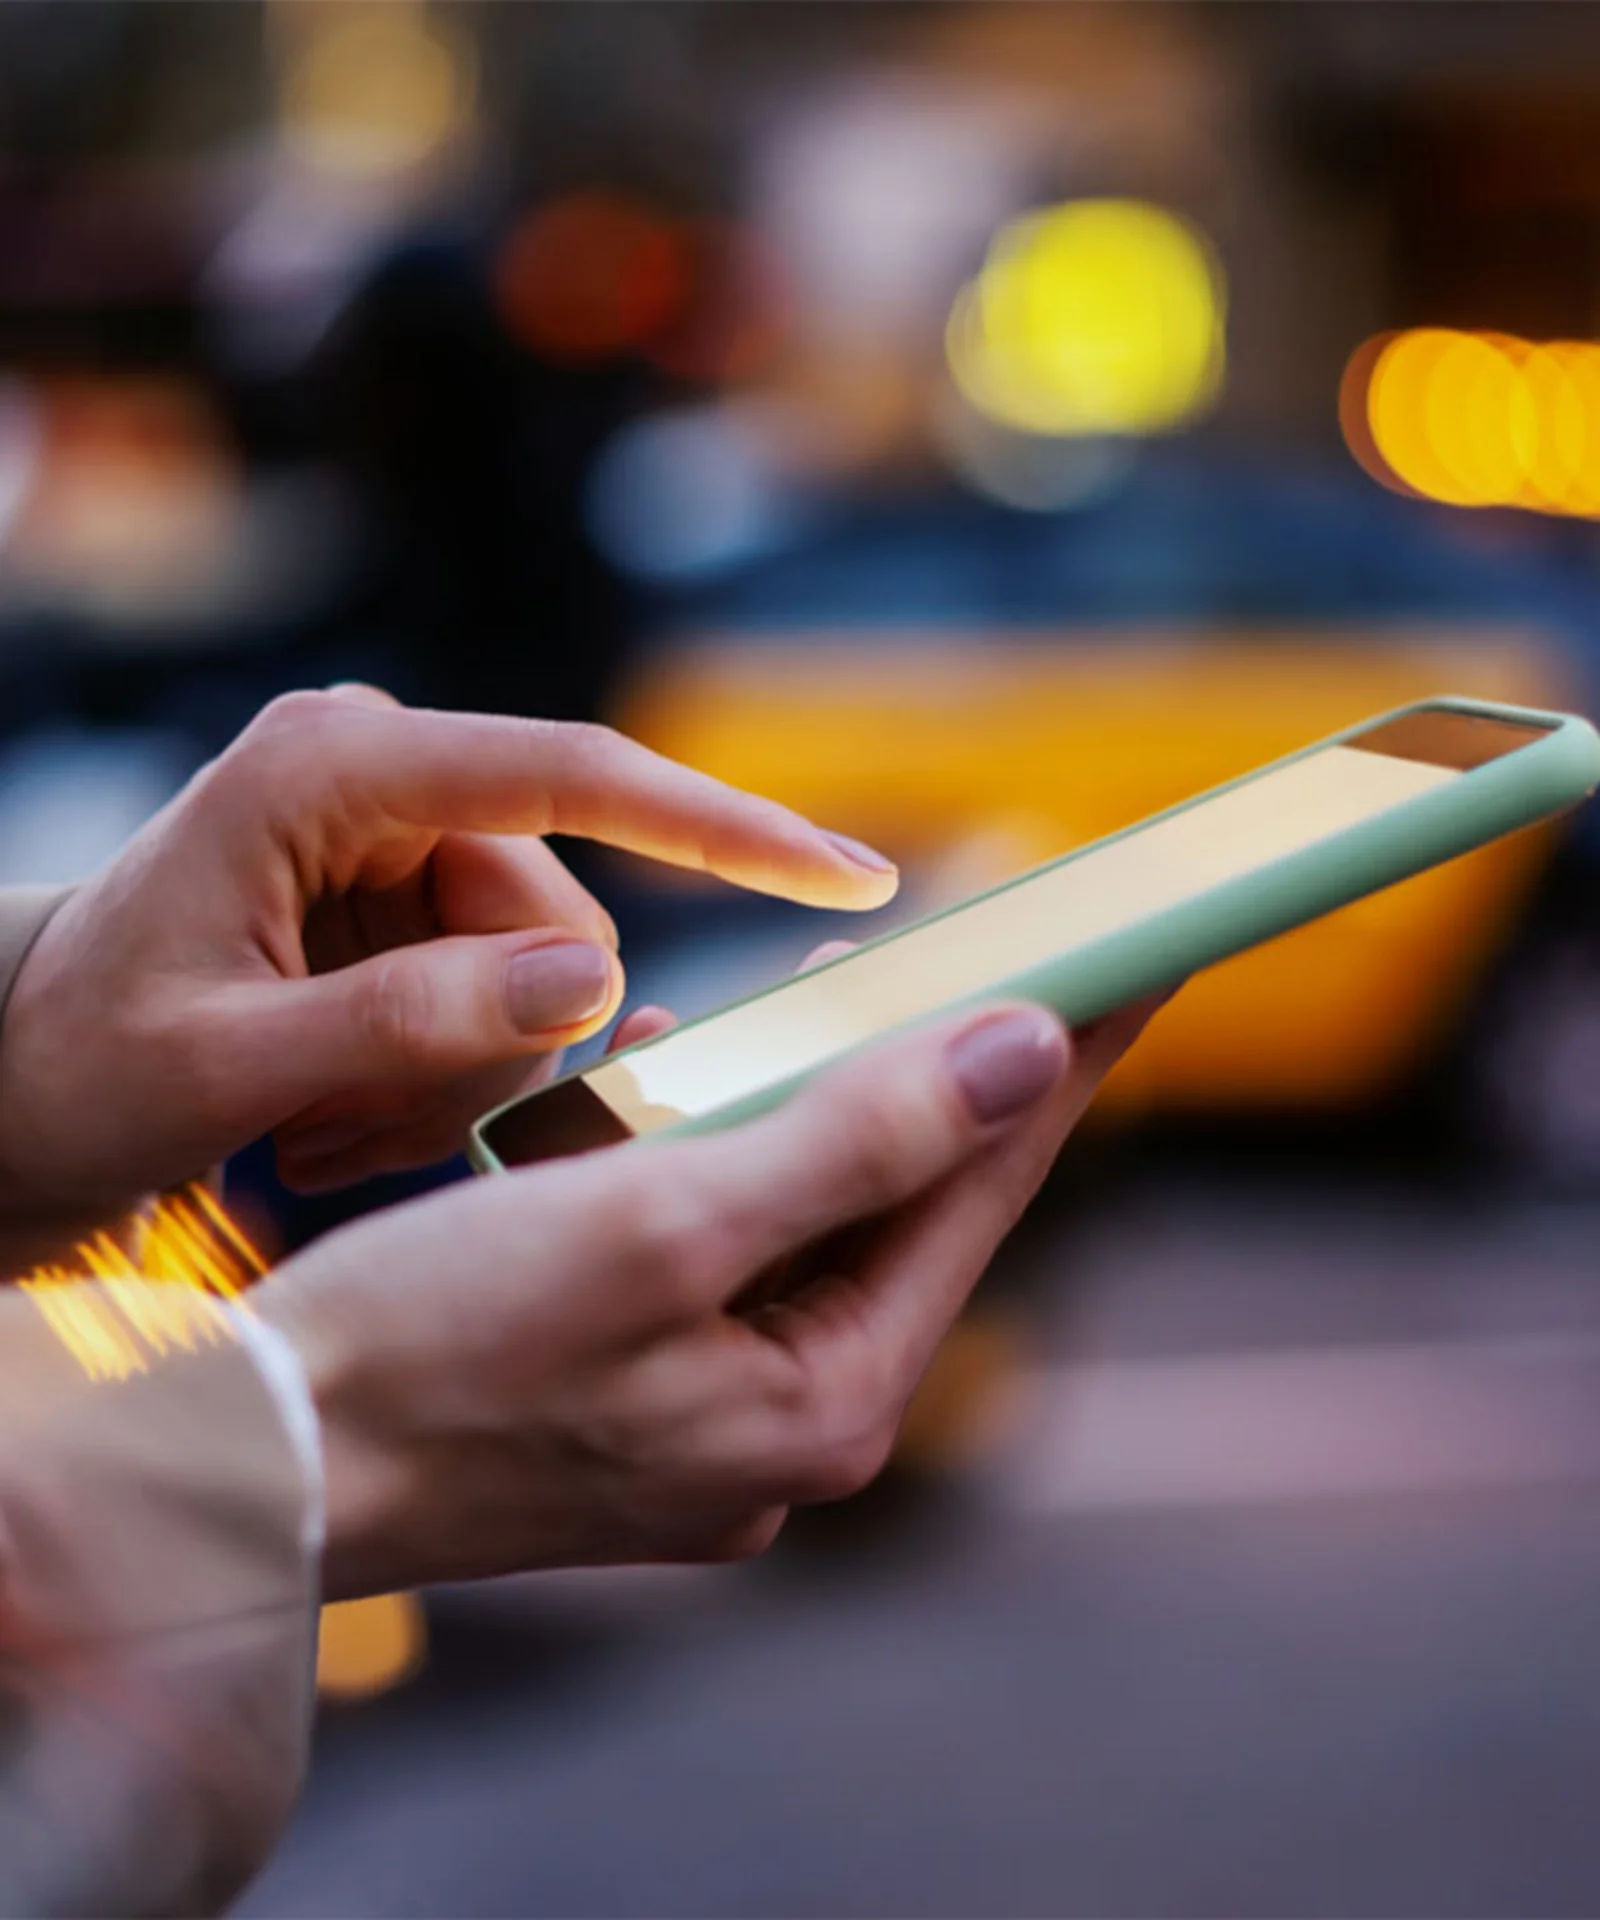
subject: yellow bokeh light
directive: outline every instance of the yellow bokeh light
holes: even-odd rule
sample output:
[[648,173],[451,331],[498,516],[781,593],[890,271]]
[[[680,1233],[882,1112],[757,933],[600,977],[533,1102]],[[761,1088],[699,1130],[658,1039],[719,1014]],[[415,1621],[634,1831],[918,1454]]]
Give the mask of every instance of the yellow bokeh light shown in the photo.
[[394,3],[331,9],[316,21],[289,74],[284,106],[284,137],[299,157],[322,172],[361,177],[395,174],[431,158],[468,119],[471,107],[471,71],[464,49],[412,8]]
[[316,1673],[318,1691],[326,1697],[352,1701],[388,1691],[410,1677],[421,1665],[426,1653],[426,1620],[416,1595],[395,1593],[325,1604],[320,1613]]
[[1061,436],[1140,435],[1165,432],[1195,417],[1216,397],[1224,367],[1225,300],[1221,268],[1203,238],[1173,213],[1131,199],[1074,202],[1013,222],[998,235],[977,278],[959,292],[946,328],[947,359],[955,386],[978,413],[1020,432]]
[[[246,1311],[245,1292],[267,1269],[267,1259],[203,1182],[153,1200],[120,1237],[104,1231],[75,1247],[65,1260],[36,1268],[16,1282],[21,1293],[37,1309],[56,1338],[93,1383],[115,1383],[146,1372],[176,1350],[187,1353],[238,1338],[230,1310]],[[346,1699],[369,1696],[400,1684],[419,1668],[426,1654],[426,1621],[415,1595],[390,1594],[322,1607],[317,1660],[317,1685],[323,1694]]]
[[1377,478],[1432,500],[1463,507],[1513,506],[1551,513],[1600,514],[1600,345],[1577,342],[1538,345],[1503,334],[1422,327],[1366,344],[1353,354],[1341,394],[1341,420],[1351,453]]
[[91,1381],[116,1381],[144,1372],[175,1349],[186,1352],[233,1337],[232,1326],[219,1304],[239,1301],[243,1289],[264,1271],[265,1263],[255,1246],[201,1183],[161,1197],[132,1222],[122,1239],[104,1231],[77,1245],[65,1261],[38,1267],[17,1282],[20,1293],[31,1302]]

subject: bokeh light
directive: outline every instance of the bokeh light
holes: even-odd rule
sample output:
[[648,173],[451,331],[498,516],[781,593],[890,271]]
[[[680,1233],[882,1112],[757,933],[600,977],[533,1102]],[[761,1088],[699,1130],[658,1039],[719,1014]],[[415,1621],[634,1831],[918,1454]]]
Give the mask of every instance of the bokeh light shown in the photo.
[[471,120],[474,92],[471,65],[463,46],[423,16],[421,9],[402,5],[378,5],[332,10],[317,18],[287,77],[282,134],[291,151],[318,172],[366,178],[403,172],[431,158]]
[[426,1659],[427,1636],[426,1619],[417,1595],[395,1592],[324,1605],[320,1612],[316,1672],[318,1692],[326,1698],[353,1701],[389,1691],[411,1677]]
[[1572,449],[1567,502],[1568,510],[1584,516],[1600,514],[1600,350],[1586,342],[1554,342],[1542,351],[1557,363],[1566,376],[1562,397],[1564,442],[1570,439]]
[[597,361],[642,344],[683,310],[690,266],[683,237],[673,225],[621,195],[599,190],[572,194],[535,209],[512,230],[500,252],[493,277],[497,305],[506,328],[525,345],[553,360],[574,362]]
[[44,437],[42,411],[30,389],[19,379],[0,377],[0,547],[28,498],[40,468]]
[[19,493],[7,512],[8,575],[47,597],[63,595],[105,617],[132,617],[199,603],[218,586],[239,526],[242,496],[239,453],[215,398],[197,383],[168,375],[74,374],[35,382],[19,429],[0,416],[0,488],[4,488],[5,437],[22,434],[23,475]]
[[735,383],[753,376],[773,355],[782,324],[782,286],[776,263],[750,230],[729,220],[678,217],[610,189],[576,191],[533,208],[513,226],[500,248],[493,270],[494,297],[502,322],[515,340],[547,360],[574,365],[596,364],[623,354],[637,354],[671,377],[693,384]]
[[1083,508],[1104,500],[1136,469],[1137,443],[1127,437],[1058,435],[1018,431],[977,413],[958,393],[947,393],[933,420],[937,442],[955,474],[973,492],[1019,512],[1054,513]]
[[1022,432],[1063,436],[1155,434],[1181,426],[1201,414],[1217,396],[1225,366],[1225,287],[1220,265],[1203,235],[1166,209],[1136,201],[1110,199],[1073,202],[1012,222],[997,236],[977,277],[961,289],[948,320],[945,343],[952,379],[967,402],[990,421]]
[[660,581],[706,578],[750,562],[781,544],[800,519],[801,505],[785,482],[783,453],[757,408],[719,404],[645,417],[625,424],[601,450],[586,498],[586,522],[597,547],[619,570],[638,578]]
[[1534,343],[1501,333],[1419,328],[1369,340],[1352,355],[1341,386],[1340,415],[1347,446],[1369,474],[1400,491],[1461,507],[1513,507],[1548,513],[1586,515],[1600,514],[1600,344],[1577,342]]
[[786,289],[778,261],[750,228],[731,221],[703,217],[680,224],[679,231],[688,266],[681,301],[648,343],[648,358],[661,371],[691,384],[729,384],[750,380],[773,359],[783,331]]

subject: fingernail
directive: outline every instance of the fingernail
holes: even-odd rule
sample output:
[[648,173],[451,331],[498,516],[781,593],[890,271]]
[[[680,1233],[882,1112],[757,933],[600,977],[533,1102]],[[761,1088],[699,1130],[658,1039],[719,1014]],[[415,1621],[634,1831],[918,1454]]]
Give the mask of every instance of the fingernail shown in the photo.
[[874,873],[892,873],[897,870],[894,862],[867,845],[846,835],[828,830],[821,830],[823,836],[837,851],[854,864]]
[[572,1025],[602,1010],[609,996],[611,984],[610,957],[597,946],[567,940],[517,953],[508,963],[506,975],[506,1003],[511,1020],[519,1031],[530,1034]]
[[960,1034],[947,1047],[947,1061],[974,1118],[986,1125],[1010,1118],[1040,1099],[1057,1082],[1066,1062],[1066,1038],[1060,1024],[1041,1008],[995,1014]]

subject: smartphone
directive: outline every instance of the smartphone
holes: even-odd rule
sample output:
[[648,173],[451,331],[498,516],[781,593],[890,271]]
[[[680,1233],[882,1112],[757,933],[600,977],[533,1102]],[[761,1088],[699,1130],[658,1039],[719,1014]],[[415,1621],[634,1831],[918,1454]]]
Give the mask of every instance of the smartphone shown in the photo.
[[1600,737],[1584,719],[1445,697],[1383,714],[728,1007],[620,1052],[488,1114],[473,1131],[471,1154],[480,1171],[493,1172],[646,1136],[731,1125],[777,1105],[816,1071],[896,1028],[960,1006],[1007,998],[1034,999],[1078,1025],[1369,893],[1573,806],[1600,785]]

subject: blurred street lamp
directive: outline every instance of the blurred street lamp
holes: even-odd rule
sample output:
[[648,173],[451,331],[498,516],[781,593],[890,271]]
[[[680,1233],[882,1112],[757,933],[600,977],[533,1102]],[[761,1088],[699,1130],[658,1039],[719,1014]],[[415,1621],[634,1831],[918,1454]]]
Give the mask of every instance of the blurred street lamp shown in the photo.
[[472,121],[475,87],[469,47],[410,0],[334,0],[333,4],[305,7],[303,37],[288,61],[283,90],[282,127],[284,141],[294,156],[317,172],[370,179],[403,173],[432,158]]
[[1134,200],[1104,199],[1073,202],[1011,222],[998,235],[979,274],[958,293],[946,330],[948,368],[959,392],[985,418],[1018,432],[1057,436],[1141,436],[1166,432],[1194,421],[1216,401],[1224,372],[1226,300],[1222,268],[1202,235],[1170,211]]
[[1557,515],[1600,516],[1600,344],[1578,341],[1539,344],[1500,333],[1418,328],[1364,342],[1351,357],[1341,386],[1340,417],[1348,447],[1372,477],[1396,490],[1457,507],[1512,507]]

